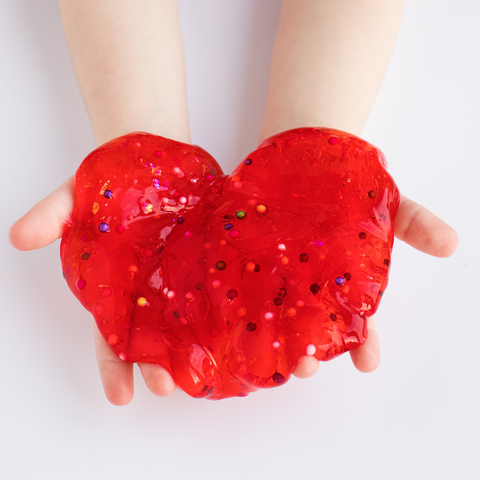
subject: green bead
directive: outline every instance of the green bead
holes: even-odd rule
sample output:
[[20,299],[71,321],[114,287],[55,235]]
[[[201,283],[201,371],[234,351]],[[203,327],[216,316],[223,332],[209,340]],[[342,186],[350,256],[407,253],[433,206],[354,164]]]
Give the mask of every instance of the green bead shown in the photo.
[[244,219],[246,216],[246,212],[242,210],[240,210],[236,212],[236,217],[239,219]]

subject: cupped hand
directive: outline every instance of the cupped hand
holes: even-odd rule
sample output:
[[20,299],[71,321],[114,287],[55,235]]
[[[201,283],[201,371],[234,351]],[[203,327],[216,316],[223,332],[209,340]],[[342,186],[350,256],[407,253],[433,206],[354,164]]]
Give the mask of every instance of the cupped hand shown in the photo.
[[[20,250],[31,250],[44,247],[62,236],[65,221],[72,214],[74,199],[74,180],[73,175],[61,186],[37,204],[25,215],[12,226],[10,233],[10,239],[13,246]],[[458,236],[452,228],[424,207],[402,195],[398,212],[394,224],[395,237],[420,251],[438,257],[447,257],[453,254],[458,244]],[[133,377],[133,364],[120,360],[98,331],[95,320],[93,326],[96,354],[102,382],[107,399],[114,405],[127,405],[133,397],[134,386]],[[365,343],[350,353],[354,365],[360,372],[370,372],[376,369],[380,362],[380,346],[374,317],[368,317],[368,335]],[[137,363],[147,386],[157,396],[168,396],[175,391],[176,385],[166,369],[157,364]],[[315,374],[319,366],[319,361],[310,355],[301,360],[293,374],[300,378],[308,378]]]

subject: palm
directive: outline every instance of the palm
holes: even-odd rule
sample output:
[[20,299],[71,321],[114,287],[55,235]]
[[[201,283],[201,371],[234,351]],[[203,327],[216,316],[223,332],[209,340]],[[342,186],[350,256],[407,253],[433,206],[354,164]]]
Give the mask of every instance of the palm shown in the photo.
[[[14,224],[10,233],[11,242],[18,250],[29,250],[41,248],[61,237],[65,220],[73,211],[73,177],[70,177],[64,184],[35,206],[23,217]],[[452,228],[424,207],[402,195],[399,210],[394,224],[395,236],[406,243],[423,252],[438,257],[449,257],[455,250],[458,243],[458,236]],[[124,405],[130,402],[133,396],[133,364],[121,361],[100,334],[93,321],[94,338],[98,365],[106,396],[110,402],[116,405]],[[370,372],[376,369],[380,362],[380,348],[374,318],[370,317],[368,321],[368,338],[362,346],[350,352],[353,363],[359,371]],[[172,394],[176,387],[172,378],[166,370],[159,365],[138,363],[147,387],[157,396],[166,396]],[[294,373],[297,377],[306,378],[314,375],[320,363],[313,357],[305,357],[299,364]]]

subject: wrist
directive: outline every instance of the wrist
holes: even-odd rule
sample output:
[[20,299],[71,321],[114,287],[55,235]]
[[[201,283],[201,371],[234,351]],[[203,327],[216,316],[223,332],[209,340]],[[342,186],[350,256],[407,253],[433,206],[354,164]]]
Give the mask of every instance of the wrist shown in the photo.
[[150,109],[146,110],[138,109],[120,109],[116,110],[114,109],[102,115],[90,116],[96,146],[101,145],[113,139],[131,132],[140,131],[149,133],[185,143],[191,143],[190,131],[187,113],[158,108],[153,111]]

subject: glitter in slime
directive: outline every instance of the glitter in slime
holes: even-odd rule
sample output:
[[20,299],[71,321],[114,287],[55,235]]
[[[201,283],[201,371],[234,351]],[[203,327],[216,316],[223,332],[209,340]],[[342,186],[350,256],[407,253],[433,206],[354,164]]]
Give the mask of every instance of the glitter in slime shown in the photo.
[[180,388],[193,397],[215,399],[245,395],[258,389],[284,384],[306,354],[325,362],[364,343],[367,333],[366,318],[375,312],[387,284],[393,240],[393,223],[399,204],[399,191],[386,169],[384,155],[369,143],[342,131],[319,128],[302,128],[284,132],[264,141],[230,176],[225,176],[216,161],[201,148],[145,133],[133,133],[110,141],[92,152],[79,167],[75,179],[75,206],[71,223],[66,226],[61,246],[62,265],[67,284],[86,309],[94,315],[98,328],[113,350],[123,361],[157,363],[166,368]]

